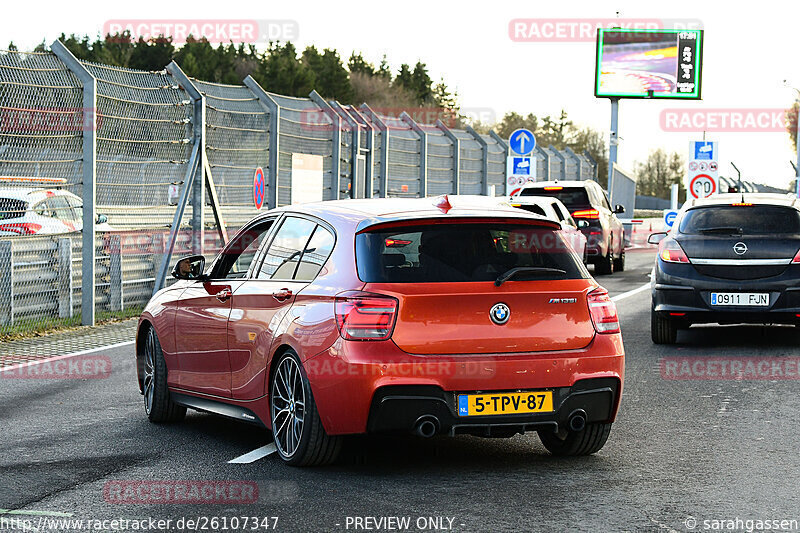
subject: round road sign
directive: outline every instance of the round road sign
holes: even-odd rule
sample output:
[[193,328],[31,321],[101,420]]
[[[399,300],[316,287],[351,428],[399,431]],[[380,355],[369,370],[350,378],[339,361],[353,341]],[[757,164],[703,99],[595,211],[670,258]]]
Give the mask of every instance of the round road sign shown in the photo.
[[699,174],[692,178],[689,185],[689,193],[695,198],[706,198],[712,195],[716,192],[716,181],[707,174]]
[[262,168],[258,167],[255,172],[253,184],[253,195],[254,205],[257,210],[260,210],[263,206],[265,195],[265,187],[264,174]]

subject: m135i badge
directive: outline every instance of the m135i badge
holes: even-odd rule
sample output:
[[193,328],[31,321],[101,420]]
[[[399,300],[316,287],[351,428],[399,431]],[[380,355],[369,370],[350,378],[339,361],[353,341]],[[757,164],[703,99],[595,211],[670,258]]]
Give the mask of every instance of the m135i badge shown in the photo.
[[550,304],[569,303],[575,303],[577,302],[577,298],[551,298],[548,303]]

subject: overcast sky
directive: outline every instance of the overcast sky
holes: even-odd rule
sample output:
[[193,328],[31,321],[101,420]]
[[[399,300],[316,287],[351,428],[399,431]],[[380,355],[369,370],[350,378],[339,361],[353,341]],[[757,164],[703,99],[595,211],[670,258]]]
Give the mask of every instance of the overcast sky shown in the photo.
[[[593,42],[514,43],[509,35],[509,20],[520,18],[615,18],[617,10],[621,19],[701,19],[705,32],[702,102],[623,100],[620,105],[620,165],[630,169],[656,147],[688,153],[688,140],[703,138],[701,133],[665,133],[659,125],[659,113],[666,108],[787,108],[794,96],[783,80],[800,89],[800,63],[797,59],[799,3],[761,0],[756,4],[672,0],[668,2],[605,1],[555,2],[497,0],[493,2],[377,1],[244,1],[228,2],[197,0],[190,2],[139,0],[132,2],[84,1],[78,4],[41,0],[35,3],[8,2],[0,22],[2,48],[13,40],[20,49],[30,49],[43,39],[50,43],[62,32],[99,35],[108,19],[218,19],[295,20],[300,34],[295,40],[300,49],[310,44],[338,49],[345,60],[354,49],[377,64],[385,53],[394,70],[402,63],[426,62],[434,80],[442,76],[451,88],[457,90],[462,107],[500,118],[507,111],[555,115],[564,107],[575,122],[608,132],[610,116],[610,101],[593,97],[595,46]],[[796,158],[785,132],[711,133],[706,138],[720,141],[720,171],[724,176],[732,172],[729,162],[733,160],[748,179],[784,187],[793,174],[789,160]]]

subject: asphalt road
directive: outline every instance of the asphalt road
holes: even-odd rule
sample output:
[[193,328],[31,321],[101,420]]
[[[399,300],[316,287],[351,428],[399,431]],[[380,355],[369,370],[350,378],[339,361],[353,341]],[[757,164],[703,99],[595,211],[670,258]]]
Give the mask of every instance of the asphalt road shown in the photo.
[[[548,455],[534,433],[509,439],[384,437],[350,438],[341,461],[331,468],[297,469],[284,466],[274,454],[249,464],[228,464],[230,460],[270,442],[264,431],[210,415],[190,412],[185,422],[174,426],[148,424],[135,383],[132,346],[100,352],[111,357],[112,372],[106,380],[0,379],[0,507],[21,514],[0,514],[0,520],[24,519],[32,531],[72,531],[44,523],[62,512],[76,519],[162,518],[175,520],[203,517],[279,517],[259,524],[280,531],[362,531],[376,523],[355,518],[410,517],[410,530],[484,531],[706,531],[719,520],[745,520],[800,520],[799,398],[797,380],[675,380],[662,377],[659,359],[675,357],[798,357],[795,328],[704,327],[682,332],[677,346],[657,347],[649,341],[649,291],[643,290],[618,301],[627,355],[627,375],[620,414],[605,448],[593,457],[559,460]],[[119,504],[106,496],[116,481],[229,480],[259,484],[257,503],[183,504]],[[600,280],[616,296],[647,283],[652,254],[629,254],[627,271]]]

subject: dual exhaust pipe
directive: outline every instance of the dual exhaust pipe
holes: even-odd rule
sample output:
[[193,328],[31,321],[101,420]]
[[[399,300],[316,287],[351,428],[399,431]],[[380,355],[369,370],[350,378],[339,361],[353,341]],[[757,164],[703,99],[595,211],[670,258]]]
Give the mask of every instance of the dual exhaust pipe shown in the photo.
[[[423,438],[429,438],[434,436],[440,429],[440,423],[437,417],[432,415],[423,415],[416,421],[412,433]],[[581,409],[577,409],[570,414],[568,421],[568,427],[570,431],[577,432],[582,431],[586,426],[587,416],[585,411]]]

